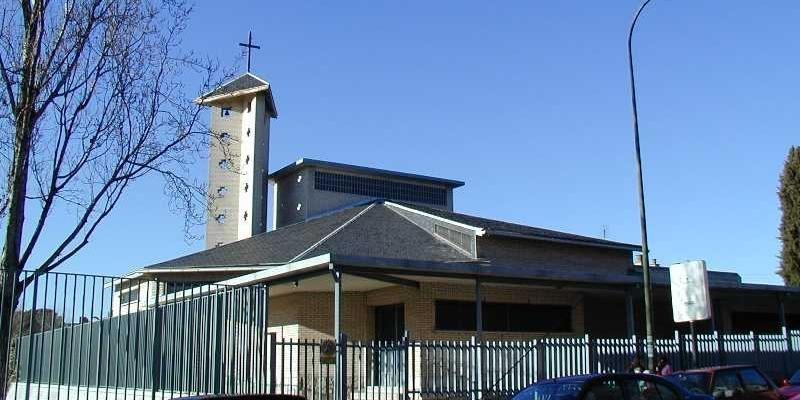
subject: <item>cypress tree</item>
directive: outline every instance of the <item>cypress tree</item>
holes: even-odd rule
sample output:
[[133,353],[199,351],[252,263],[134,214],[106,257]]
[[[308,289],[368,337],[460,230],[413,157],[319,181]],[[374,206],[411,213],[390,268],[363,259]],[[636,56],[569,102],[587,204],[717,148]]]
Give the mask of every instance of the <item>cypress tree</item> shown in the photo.
[[780,181],[779,195],[782,214],[780,230],[780,238],[782,245],[779,275],[783,277],[785,284],[789,286],[800,286],[800,147],[792,146],[789,152]]

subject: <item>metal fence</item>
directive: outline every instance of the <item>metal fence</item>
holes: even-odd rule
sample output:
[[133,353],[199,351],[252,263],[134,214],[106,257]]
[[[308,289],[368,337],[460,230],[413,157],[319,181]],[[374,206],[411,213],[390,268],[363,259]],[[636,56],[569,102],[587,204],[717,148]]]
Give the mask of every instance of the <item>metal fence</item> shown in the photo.
[[170,283],[133,279],[58,273],[35,275],[24,271],[17,280],[31,282],[25,287],[20,287],[19,301],[14,312],[10,339],[7,345],[10,355],[6,370],[10,383],[9,398],[75,398],[98,399],[137,398],[167,398],[190,394],[267,392],[268,352],[266,332],[266,290],[260,286],[237,288],[214,285],[198,285],[187,283]]
[[[219,393],[273,393],[298,394],[313,400],[334,399],[338,389],[350,400],[448,398],[473,398],[479,394],[506,397],[539,380],[577,374],[626,371],[632,359],[644,349],[641,338],[548,337],[523,341],[435,341],[405,337],[397,341],[350,341],[296,340],[268,332],[268,289],[257,285],[242,288],[59,273],[36,275],[24,273],[16,278],[31,282],[25,287],[19,285],[19,300],[14,309],[10,340],[5,345],[10,355],[6,373],[10,379],[8,398],[31,399],[163,399],[188,395]],[[755,364],[774,378],[800,367],[800,330],[780,334],[713,334],[697,336],[697,366],[725,364]],[[673,337],[656,340],[657,354],[666,355],[677,369],[691,366],[691,338],[677,333]],[[334,352],[343,351],[344,387],[335,388]]]

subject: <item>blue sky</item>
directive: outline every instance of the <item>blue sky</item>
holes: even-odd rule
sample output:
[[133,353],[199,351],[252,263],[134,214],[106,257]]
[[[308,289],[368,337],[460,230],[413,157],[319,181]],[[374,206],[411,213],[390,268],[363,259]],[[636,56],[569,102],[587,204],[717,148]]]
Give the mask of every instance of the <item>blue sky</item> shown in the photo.
[[[279,2],[227,0],[223,2],[199,1],[185,37],[186,46],[244,68],[237,43],[245,40],[249,28],[262,49],[254,54],[253,71],[272,82],[280,116],[272,125],[271,171],[304,156],[463,180],[468,183],[454,195],[457,211],[599,237],[606,225],[609,240],[640,242],[625,43],[628,24],[638,3],[633,1],[441,1],[347,2],[289,1]],[[635,41],[642,140],[652,255],[663,263],[704,258],[712,268],[736,271],[751,282],[777,283],[779,210],[776,194],[779,174],[789,147],[800,144],[797,117],[800,106],[800,43],[797,39],[800,2],[787,0],[764,1],[656,0],[641,18]],[[204,243],[184,241],[180,217],[170,214],[159,182],[144,182],[134,187],[86,249],[61,270],[121,274],[141,266],[201,249]],[[198,176],[205,177],[205,163],[196,167]]]

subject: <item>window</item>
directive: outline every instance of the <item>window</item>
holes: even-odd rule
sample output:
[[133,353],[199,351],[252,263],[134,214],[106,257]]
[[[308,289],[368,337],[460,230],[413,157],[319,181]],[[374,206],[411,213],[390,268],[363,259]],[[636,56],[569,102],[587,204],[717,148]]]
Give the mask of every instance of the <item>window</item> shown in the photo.
[[745,390],[749,392],[762,392],[770,389],[770,386],[766,379],[756,370],[752,368],[747,368],[740,370],[740,376],[744,386]]
[[250,127],[249,129],[248,127],[246,131],[246,136],[249,137],[250,137],[251,131]]
[[226,217],[224,213],[223,213],[215,215],[215,219],[216,221],[221,224],[224,224],[225,222]]
[[139,300],[139,288],[134,288],[136,289],[131,289],[127,291],[123,292],[120,293],[120,302],[124,304],[127,303],[135,302]]
[[[165,285],[165,294],[169,294],[183,291],[188,290],[206,285],[213,284],[213,281],[201,281],[197,282],[167,282]],[[219,245],[223,244],[220,241]]]
[[228,191],[227,187],[223,186],[220,186],[217,190],[217,195],[220,197],[224,197],[228,192]]
[[621,389],[615,380],[605,380],[605,381],[594,383],[588,388],[584,397],[585,400],[618,400],[624,398]]
[[319,190],[360,195],[372,197],[429,204],[442,206],[447,204],[447,190],[443,188],[368,177],[316,171],[315,176],[315,189]]
[[231,135],[227,132],[221,132],[219,135],[219,141],[223,144],[229,144],[231,141]]
[[715,398],[732,397],[736,394],[742,392],[743,388],[736,371],[734,370],[723,370],[715,373],[714,383],[712,389],[712,394]]
[[248,218],[248,213],[246,210],[243,215],[243,219],[245,222]]
[[686,388],[693,393],[704,394],[708,394],[709,382],[710,374],[703,372],[697,372],[693,373],[678,373],[671,376],[682,386]]
[[250,157],[248,154],[245,159],[245,164],[249,164],[250,158]]
[[670,388],[664,385],[641,377],[636,377],[638,378],[626,379],[622,383],[628,399],[633,400],[678,400],[679,398],[677,394]]
[[221,169],[226,170],[230,170],[232,167],[232,163],[230,159],[221,159],[218,164]]
[[582,389],[582,384],[579,382],[574,383],[570,382],[560,382],[556,383],[542,383],[531,386],[524,390],[514,397],[515,400],[575,400]]
[[[487,331],[508,332],[572,332],[572,310],[570,305],[563,305],[496,303],[484,302],[482,310],[483,321],[483,329]],[[466,301],[436,300],[435,305],[435,329],[441,330],[472,331],[476,329],[475,311],[475,303]]]
[[220,110],[220,116],[223,118],[227,118],[231,116],[231,108],[229,107],[222,107]]
[[244,187],[244,191],[247,192],[249,189],[249,183],[245,183]]

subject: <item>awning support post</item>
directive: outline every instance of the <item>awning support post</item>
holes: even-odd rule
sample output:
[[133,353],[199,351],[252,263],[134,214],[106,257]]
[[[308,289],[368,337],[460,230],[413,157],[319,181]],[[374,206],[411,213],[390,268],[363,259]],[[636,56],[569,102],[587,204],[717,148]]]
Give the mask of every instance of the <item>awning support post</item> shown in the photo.
[[628,289],[625,294],[626,316],[626,329],[627,337],[630,338],[635,335],[635,325],[634,304],[632,290]]
[[333,279],[334,303],[334,339],[336,343],[335,377],[334,384],[334,400],[347,400],[346,375],[346,337],[342,330],[343,293],[342,288],[342,272],[331,265],[331,271]]
[[475,318],[476,322],[475,341],[476,348],[475,355],[476,359],[474,364],[475,388],[473,395],[473,399],[481,399],[483,392],[483,347],[483,329],[482,306],[482,285],[481,278],[475,278]]

